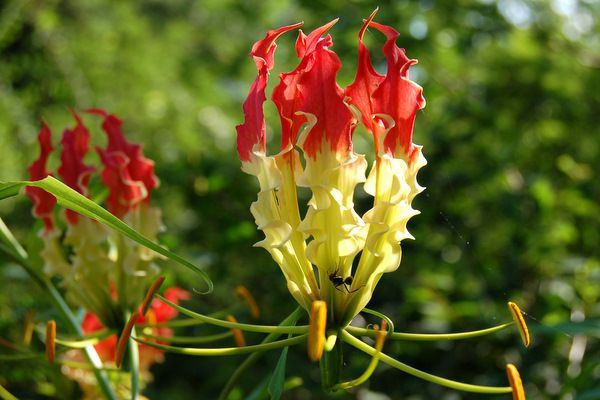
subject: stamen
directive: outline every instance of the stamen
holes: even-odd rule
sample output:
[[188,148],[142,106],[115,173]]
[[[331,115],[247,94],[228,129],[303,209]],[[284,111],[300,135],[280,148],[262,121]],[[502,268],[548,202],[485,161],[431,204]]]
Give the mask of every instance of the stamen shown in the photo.
[[[238,347],[245,347],[246,343],[245,338],[241,330],[237,328],[233,328],[232,327],[231,332],[233,335],[235,342]],[[233,323],[237,323],[237,321],[234,316],[230,314],[231,315],[227,315],[226,319],[231,322]]]
[[46,331],[45,348],[47,360],[52,364],[53,364],[55,360],[55,348],[56,328],[56,324],[54,320],[47,321]]
[[141,306],[141,315],[145,316],[151,304],[154,295],[158,290],[162,284],[164,282],[165,278],[164,276],[159,276],[153,283],[148,290]]
[[516,303],[512,302],[508,302],[507,304],[512,315],[512,317],[516,325],[519,330],[523,343],[525,347],[529,347],[531,340],[529,331],[525,321],[523,317],[523,313],[522,312]]
[[235,288],[235,293],[246,302],[251,314],[254,319],[258,319],[260,316],[260,310],[254,298],[248,289],[244,285],[240,285]]
[[511,388],[512,388],[513,400],[526,400],[526,396],[519,373],[515,366],[512,364],[507,364],[506,369],[507,374]]
[[324,348],[327,312],[327,303],[321,300],[317,300],[312,302],[312,307],[310,317],[308,339],[308,356],[311,361],[319,361],[322,356]]
[[126,346],[131,335],[132,330],[140,314],[137,311],[132,314],[119,337],[115,353],[115,363],[118,368],[121,366]]

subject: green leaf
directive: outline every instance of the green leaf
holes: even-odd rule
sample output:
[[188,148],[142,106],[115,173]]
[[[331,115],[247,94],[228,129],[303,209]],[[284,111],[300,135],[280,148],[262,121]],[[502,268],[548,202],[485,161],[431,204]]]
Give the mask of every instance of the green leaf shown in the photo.
[[32,181],[0,182],[0,200],[13,196],[19,193],[20,189],[26,186],[32,186],[40,188],[55,196],[59,204],[74,211],[93,219],[122,234],[142,245],[190,269],[198,274],[202,279],[207,287],[205,291],[198,291],[202,294],[207,294],[213,291],[213,284],[209,277],[198,267],[189,261],[154,242],[130,227],[121,220],[99,205],[79,193],[53,177],[49,176],[41,180]]
[[271,396],[271,400],[279,400],[282,394],[284,389],[286,364],[287,362],[288,347],[285,347],[282,352],[268,385],[268,391]]
[[260,383],[245,399],[246,400],[261,400],[266,399],[268,398],[267,393],[268,382],[268,377],[265,377]]
[[20,189],[24,186],[21,182],[0,182],[0,200],[15,196],[19,193]]

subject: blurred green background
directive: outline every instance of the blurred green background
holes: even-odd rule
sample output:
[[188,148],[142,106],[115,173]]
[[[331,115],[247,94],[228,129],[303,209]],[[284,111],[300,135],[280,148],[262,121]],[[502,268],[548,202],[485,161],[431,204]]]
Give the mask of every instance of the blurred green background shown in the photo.
[[[101,107],[122,117],[129,139],[144,143],[145,154],[154,160],[162,184],[152,201],[163,209],[168,231],[161,240],[204,267],[216,284],[215,294],[193,300],[189,306],[205,312],[231,305],[233,287],[243,283],[254,293],[263,310],[262,323],[275,323],[295,307],[279,269],[264,250],[251,247],[260,238],[248,208],[258,192],[253,178],[242,173],[235,151],[235,125],[243,121],[241,106],[256,72],[248,53],[253,42],[263,37],[266,30],[303,19],[308,31],[336,17],[342,18],[331,32],[343,66],[338,82],[343,86],[353,81],[356,61],[356,36],[362,20],[379,4],[378,21],[396,27],[409,56],[420,60],[410,76],[423,86],[428,105],[417,117],[414,141],[423,145],[428,164],[420,174],[420,183],[428,188],[412,205],[423,212],[408,225],[416,241],[403,243],[404,255],[400,270],[383,278],[370,305],[394,318],[397,330],[439,332],[479,329],[510,319],[505,304],[511,298],[525,309],[534,337],[532,346],[524,351],[514,331],[464,342],[410,344],[399,342],[386,344],[386,352],[409,364],[443,376],[474,383],[505,385],[504,365],[509,361],[518,365],[530,399],[600,400],[600,182],[597,175],[600,170],[600,65],[599,2],[591,0],[498,0],[344,1],[260,0],[35,1],[3,0],[0,9],[0,180],[25,179],[27,166],[38,154],[35,139],[41,117],[53,127],[55,142],[64,127],[73,125],[68,110]],[[241,358],[206,359],[167,355],[165,363],[153,367],[154,380],[144,392],[151,399],[185,399],[214,398]],[[0,260],[0,337],[19,342],[28,309],[41,321],[54,315],[44,294],[19,268]],[[78,398],[77,389],[44,361],[0,364],[0,383],[21,398]],[[510,398],[456,393],[381,366],[366,386],[338,398],[447,399]],[[318,365],[309,363],[302,348],[291,350],[287,376],[302,378],[304,384],[285,393],[287,399],[327,398],[320,390]],[[23,197],[0,202],[0,215],[24,242],[33,223],[28,200]],[[277,353],[269,354],[236,389],[233,398],[243,398],[275,367]],[[293,35],[281,38],[272,83],[279,73],[294,68]],[[347,377],[358,376],[369,361],[364,355],[351,353],[347,360]],[[385,64],[379,49],[384,39],[373,31],[367,38],[380,72]],[[171,273],[170,281],[190,289],[199,282],[179,269]],[[267,110],[272,148],[278,146],[278,124],[271,103]],[[369,140],[359,129],[355,135],[357,150],[370,153]],[[84,117],[94,131],[96,143],[103,143],[97,118]],[[367,196],[359,194],[356,207],[362,211],[370,208]]]

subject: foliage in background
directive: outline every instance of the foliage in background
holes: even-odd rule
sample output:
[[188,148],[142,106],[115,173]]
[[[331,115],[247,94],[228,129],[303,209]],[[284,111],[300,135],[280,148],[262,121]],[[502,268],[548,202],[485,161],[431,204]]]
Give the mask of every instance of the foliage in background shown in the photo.
[[[417,367],[460,380],[503,385],[505,362],[518,363],[530,397],[538,399],[595,399],[599,395],[600,319],[600,184],[596,175],[600,167],[600,145],[597,122],[600,105],[600,37],[598,27],[600,4],[592,1],[437,0],[379,2],[353,1],[139,1],[135,2],[7,0],[0,7],[0,180],[26,178],[26,166],[36,157],[35,138],[41,117],[54,127],[70,124],[65,108],[103,107],[125,118],[125,129],[135,141],[145,143],[145,153],[154,159],[162,185],[155,193],[169,231],[161,240],[205,267],[216,284],[216,294],[196,299],[193,307],[205,310],[230,304],[234,288],[241,283],[252,289],[263,310],[263,321],[275,322],[294,309],[277,266],[265,252],[250,246],[259,239],[248,209],[257,192],[253,180],[241,173],[235,151],[235,125],[242,120],[241,105],[255,72],[247,50],[268,29],[304,19],[308,31],[327,19],[342,18],[335,28],[336,50],[343,62],[340,84],[352,82],[356,55],[356,34],[363,19],[379,4],[381,22],[396,27],[401,34],[399,44],[421,63],[411,71],[413,79],[423,86],[428,105],[417,118],[414,141],[423,145],[429,164],[420,174],[420,183],[428,188],[414,206],[423,212],[411,221],[410,229],[417,241],[405,244],[400,270],[384,277],[371,304],[394,318],[398,330],[471,330],[508,317],[504,302],[512,298],[541,323],[529,322],[536,332],[531,349],[521,350],[513,334],[467,344],[413,345],[393,344],[385,351]],[[189,399],[214,395],[240,360],[211,360],[169,355],[165,363],[154,368],[155,382],[145,393],[151,398]],[[35,309],[39,320],[50,318],[49,303],[17,267],[0,260],[0,336],[19,342],[27,310]],[[39,362],[0,364],[0,383],[22,398],[61,398],[77,391],[60,377],[57,370]],[[381,367],[366,388],[396,399],[469,398]],[[291,352],[288,374],[302,377],[304,385],[285,394],[290,398],[320,398],[318,367],[309,363],[304,353]],[[24,242],[31,225],[30,204],[22,200],[0,203],[0,213]],[[295,61],[290,38],[282,38],[271,83],[277,83],[276,73],[290,70]],[[237,391],[240,398],[277,364],[273,354]],[[361,372],[369,360],[354,357],[349,371]],[[193,286],[195,279],[178,270],[178,283]],[[270,105],[270,130],[279,131],[274,108]],[[369,206],[366,196],[357,199],[357,208],[364,212]],[[383,38],[369,33],[365,40],[381,46]],[[384,67],[382,54],[374,52],[374,61]]]

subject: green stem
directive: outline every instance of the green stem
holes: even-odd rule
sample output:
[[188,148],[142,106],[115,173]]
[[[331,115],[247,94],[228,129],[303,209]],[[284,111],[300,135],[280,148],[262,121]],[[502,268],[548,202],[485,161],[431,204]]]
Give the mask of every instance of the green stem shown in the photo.
[[208,343],[224,339],[232,336],[234,334],[230,331],[218,334],[196,337],[172,336],[171,337],[148,334],[143,333],[143,330],[139,335],[147,338],[157,340],[162,342],[177,343],[191,343],[195,344],[202,343]]
[[[0,250],[25,269],[31,278],[47,291],[54,306],[68,326],[78,337],[83,337],[84,333],[78,322],[54,284],[29,263],[29,259],[27,253],[16,240],[1,218],[0,219],[0,237],[4,243],[0,245]],[[93,346],[87,346],[83,350],[86,357],[90,363],[94,368],[93,370],[99,385],[106,398],[110,400],[117,400],[117,396],[111,386],[106,372],[102,370],[103,366],[101,360]],[[3,245],[11,245],[11,248]]]
[[[129,364],[131,377],[131,400],[137,400],[139,395],[139,354],[138,343],[130,337],[128,345]],[[136,330],[135,325],[132,329],[132,335],[136,335]]]
[[146,341],[136,337],[133,339],[140,343],[165,351],[182,354],[198,356],[225,356],[246,354],[258,351],[265,351],[299,344],[306,341],[308,334],[305,334],[291,338],[273,342],[255,345],[251,345],[242,347],[216,348],[187,348],[164,345]]
[[199,314],[178,305],[168,300],[159,294],[154,295],[162,301],[184,314],[210,324],[230,329],[235,328],[242,330],[251,332],[266,333],[295,334],[303,334],[308,332],[308,326],[273,326],[236,323],[222,320]]
[[[225,400],[243,373],[257,361],[262,355],[264,351],[257,351],[248,356],[244,362],[238,366],[238,367],[231,376],[219,395],[219,400]],[[279,326],[285,326],[294,325],[304,313],[304,310],[300,307],[298,307],[279,324]],[[271,333],[262,340],[261,344],[270,343],[278,339],[282,334],[279,333]]]
[[407,365],[383,353],[379,352],[374,348],[356,338],[345,330],[341,330],[341,339],[354,347],[373,357],[378,358],[387,364],[404,372],[424,380],[430,382],[453,389],[468,392],[487,394],[493,394],[512,393],[512,387],[497,387],[474,385],[455,381],[430,374]]
[[[169,327],[173,328],[178,327],[184,327],[200,325],[207,323],[197,319],[191,318],[189,319],[181,319],[169,321],[153,323],[140,323],[136,324],[137,327],[144,328],[148,327],[150,328]],[[216,317],[226,316],[228,313],[224,311],[219,311],[214,313],[208,314],[209,317],[218,318]]]
[[[466,339],[486,335],[503,330],[514,325],[514,322],[509,322],[489,328],[480,330],[456,333],[438,334],[430,334],[408,333],[394,332],[387,337],[390,339],[396,340],[419,341],[429,341],[452,340],[457,340]],[[344,329],[349,333],[359,336],[364,336],[372,338],[375,338],[377,334],[377,330],[375,330],[349,326]]]
[[18,400],[18,398],[13,395],[1,385],[0,386],[0,398],[3,400]]
[[368,380],[375,370],[379,362],[379,357],[376,355],[372,357],[372,358],[366,370],[356,379],[344,382],[338,384],[333,386],[333,391],[342,390],[347,390],[360,385]]

